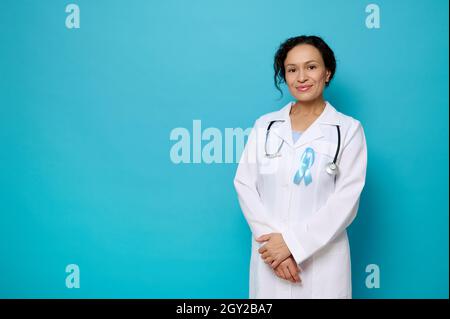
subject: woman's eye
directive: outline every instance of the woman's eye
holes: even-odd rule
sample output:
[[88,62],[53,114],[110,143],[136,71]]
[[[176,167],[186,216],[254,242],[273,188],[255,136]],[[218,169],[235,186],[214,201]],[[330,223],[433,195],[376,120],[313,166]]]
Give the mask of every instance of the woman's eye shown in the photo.
[[288,72],[295,72],[295,69],[289,69]]
[[315,69],[317,67],[313,65],[308,67],[311,69]]

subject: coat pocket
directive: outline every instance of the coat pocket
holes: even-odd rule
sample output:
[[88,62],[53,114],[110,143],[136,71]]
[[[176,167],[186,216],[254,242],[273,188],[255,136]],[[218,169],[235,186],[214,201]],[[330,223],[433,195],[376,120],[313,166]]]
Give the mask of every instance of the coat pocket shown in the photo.
[[336,176],[327,173],[327,166],[333,162],[336,152],[337,148],[337,144],[331,142],[319,140],[315,141],[313,146],[315,151],[317,154],[317,175],[322,191],[326,193],[330,193],[334,190],[335,180]]
[[333,160],[337,150],[337,144],[332,142],[319,140],[314,142],[314,148],[316,152],[328,158],[329,160],[331,157],[331,161]]

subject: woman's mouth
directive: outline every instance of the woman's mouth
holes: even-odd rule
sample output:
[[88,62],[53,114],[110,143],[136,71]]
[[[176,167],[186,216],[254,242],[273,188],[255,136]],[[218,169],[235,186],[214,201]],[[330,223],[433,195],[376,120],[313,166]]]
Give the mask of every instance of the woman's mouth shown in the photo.
[[296,88],[297,90],[297,91],[301,92],[305,92],[309,90],[312,86],[313,85],[310,85],[306,86],[300,86]]

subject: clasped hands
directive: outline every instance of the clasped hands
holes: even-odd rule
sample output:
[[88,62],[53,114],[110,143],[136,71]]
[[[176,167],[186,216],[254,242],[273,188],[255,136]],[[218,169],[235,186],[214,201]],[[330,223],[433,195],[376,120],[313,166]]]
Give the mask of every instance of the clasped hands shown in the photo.
[[265,243],[258,251],[265,263],[269,265],[274,271],[277,276],[283,279],[288,280],[294,283],[301,282],[299,274],[300,270],[284,240],[280,233],[271,233],[260,236],[255,240],[260,243]]

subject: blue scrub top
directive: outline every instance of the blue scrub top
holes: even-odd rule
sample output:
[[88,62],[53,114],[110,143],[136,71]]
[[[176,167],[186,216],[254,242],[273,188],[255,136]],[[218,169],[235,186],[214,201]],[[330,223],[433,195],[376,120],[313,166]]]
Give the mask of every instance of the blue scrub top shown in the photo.
[[294,143],[296,143],[296,142],[303,132],[292,130],[293,138]]

